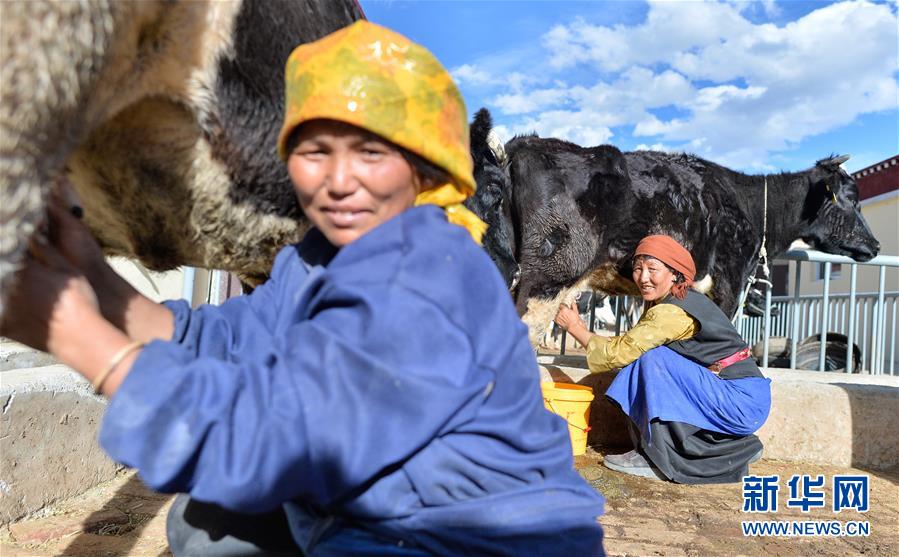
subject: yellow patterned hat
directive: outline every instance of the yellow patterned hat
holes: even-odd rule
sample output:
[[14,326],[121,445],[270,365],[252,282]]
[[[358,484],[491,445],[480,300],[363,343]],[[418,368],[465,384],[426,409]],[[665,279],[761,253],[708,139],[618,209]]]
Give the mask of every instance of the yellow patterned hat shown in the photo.
[[278,141],[279,156],[286,161],[288,156],[286,143],[294,129],[304,122],[314,119],[332,119],[348,123],[372,132],[420,156],[444,170],[451,176],[452,182],[422,191],[416,199],[416,204],[432,203],[445,208],[449,220],[468,229],[478,243],[487,226],[460,203],[474,193],[473,163],[470,154],[467,115],[463,99],[450,75],[427,49],[388,29],[364,20],[360,20],[317,41],[296,47],[287,61],[285,76],[285,117]]

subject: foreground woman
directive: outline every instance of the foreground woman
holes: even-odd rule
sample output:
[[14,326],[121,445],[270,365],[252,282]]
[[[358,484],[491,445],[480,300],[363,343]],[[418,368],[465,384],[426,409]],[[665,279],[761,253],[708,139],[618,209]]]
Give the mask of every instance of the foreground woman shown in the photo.
[[[57,205],[51,227],[52,245],[34,245],[34,258],[13,302],[34,321],[7,325],[4,333],[50,351],[93,382],[96,389],[112,398],[101,429],[100,442],[114,459],[139,469],[142,478],[156,490],[190,493],[177,499],[169,518],[170,544],[175,555],[301,554],[318,556],[389,555],[602,555],[602,498],[574,471],[566,423],[543,409],[535,358],[498,271],[477,243],[484,225],[459,204],[474,191],[465,107],[447,72],[424,48],[364,20],[293,52],[286,69],[286,115],[278,145],[302,208],[314,226],[301,243],[281,250],[269,281],[247,296],[192,311],[183,301],[157,305],[138,295],[108,268],[85,228]],[[50,291],[54,302],[40,305]],[[265,513],[260,520],[243,513]]]
[[761,456],[762,444],[753,433],[764,424],[770,409],[770,380],[764,377],[750,356],[748,347],[722,311],[707,297],[689,288],[695,276],[695,265],[689,252],[670,236],[654,235],[642,239],[634,253],[633,278],[645,302],[644,313],[635,327],[619,337],[604,337],[590,334],[574,307],[561,306],[555,321],[586,347],[588,366],[592,372],[602,372],[623,367],[605,394],[629,416],[629,429],[636,448],[625,455],[608,455],[604,464],[611,469],[635,475],[690,484],[737,482],[748,470],[747,465]]

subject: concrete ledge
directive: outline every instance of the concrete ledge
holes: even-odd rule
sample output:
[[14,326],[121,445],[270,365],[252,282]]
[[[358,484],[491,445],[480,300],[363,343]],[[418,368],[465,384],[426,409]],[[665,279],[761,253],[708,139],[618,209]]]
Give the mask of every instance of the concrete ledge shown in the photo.
[[[8,523],[40,509],[53,502],[79,494],[96,485],[113,478],[119,466],[105,456],[95,440],[105,406],[104,400],[92,394],[90,387],[78,374],[61,364],[40,367],[8,370],[0,373],[0,505],[0,524]],[[21,353],[20,363],[29,357],[40,361],[40,355]]]
[[[765,458],[871,469],[884,469],[899,465],[899,377],[861,375],[776,369],[770,368],[762,371],[772,380],[772,410],[766,423],[757,433],[765,445]],[[584,356],[539,356],[542,379],[560,382],[572,382],[593,387],[597,396],[591,408],[591,444],[614,445],[629,445],[624,414],[602,395],[618,373],[589,374]]]
[[[41,354],[16,350],[0,352],[0,378],[0,524],[8,523],[59,500],[71,497],[114,477],[119,466],[105,456],[95,440],[105,407],[104,399],[94,396],[86,381],[63,365],[47,365]],[[765,374],[772,379],[772,411],[766,424],[757,432],[765,445],[765,458],[882,470],[899,464],[899,377],[857,375],[774,369],[766,369]],[[582,356],[540,356],[542,379],[591,385],[597,395],[591,409],[590,444],[628,446],[625,416],[602,396],[617,373],[589,374]],[[41,367],[14,369],[25,363],[35,363]]]

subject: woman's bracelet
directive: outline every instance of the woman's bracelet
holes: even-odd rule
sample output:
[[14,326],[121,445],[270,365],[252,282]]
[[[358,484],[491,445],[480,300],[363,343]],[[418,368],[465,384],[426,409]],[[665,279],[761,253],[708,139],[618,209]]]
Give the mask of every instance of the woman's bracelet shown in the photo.
[[146,344],[143,342],[136,341],[128,344],[120,349],[110,360],[103,372],[98,375],[93,379],[92,384],[95,394],[101,394],[101,388],[103,384],[112,372],[122,361],[126,357],[131,353],[142,348]]

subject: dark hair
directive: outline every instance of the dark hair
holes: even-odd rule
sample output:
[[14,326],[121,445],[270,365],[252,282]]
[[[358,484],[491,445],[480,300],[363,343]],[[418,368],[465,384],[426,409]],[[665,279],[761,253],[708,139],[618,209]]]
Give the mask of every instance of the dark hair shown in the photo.
[[686,280],[684,276],[681,272],[674,269],[670,266],[657,258],[650,255],[643,254],[639,254],[634,256],[632,260],[632,268],[636,266],[636,262],[640,259],[652,259],[658,261],[664,265],[667,269],[675,275],[675,280],[674,284],[684,283]]
[[451,175],[446,171],[419,155],[400,146],[394,145],[403,157],[410,165],[415,173],[418,175],[423,185],[428,186],[435,186],[444,184],[452,181]]
[[[424,186],[435,186],[447,183],[452,181],[451,175],[443,169],[417,154],[379,135],[364,129],[360,128],[378,139],[387,143],[397,150],[418,176]],[[302,125],[302,124],[294,128],[285,143],[288,156],[294,149],[298,140],[298,132]]]

